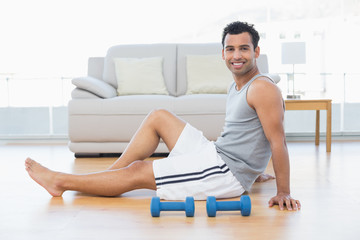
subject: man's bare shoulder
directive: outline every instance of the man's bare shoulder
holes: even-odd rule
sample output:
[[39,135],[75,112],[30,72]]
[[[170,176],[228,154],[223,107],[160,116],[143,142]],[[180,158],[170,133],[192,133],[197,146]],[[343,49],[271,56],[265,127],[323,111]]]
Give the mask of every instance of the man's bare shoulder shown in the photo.
[[266,87],[271,85],[277,87],[276,83],[270,78],[266,76],[260,76],[256,78],[251,85],[260,87],[261,86],[266,86]]
[[252,83],[249,87],[247,95],[247,99],[249,104],[254,107],[258,104],[267,104],[278,103],[282,101],[282,95],[280,90],[276,84],[270,79],[269,78],[264,76],[260,76],[252,82]]
[[255,79],[249,87],[248,93],[257,95],[259,94],[263,95],[265,94],[269,94],[271,95],[275,93],[276,91],[277,95],[280,93],[280,89],[278,87],[270,78],[263,76],[259,76],[259,77]]

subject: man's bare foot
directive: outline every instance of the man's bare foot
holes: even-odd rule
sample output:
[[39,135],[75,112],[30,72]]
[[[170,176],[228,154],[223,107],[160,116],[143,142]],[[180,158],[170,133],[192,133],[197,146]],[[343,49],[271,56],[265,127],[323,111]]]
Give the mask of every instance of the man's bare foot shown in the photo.
[[47,190],[51,195],[55,197],[59,197],[63,195],[64,190],[59,187],[56,181],[56,178],[59,173],[52,171],[49,169],[43,166],[30,158],[25,159],[25,164],[26,170],[31,178],[36,182]]
[[267,174],[266,174],[262,173],[264,174],[259,175],[257,179],[256,178],[255,182],[265,182],[272,179],[275,179],[275,177],[271,175]]

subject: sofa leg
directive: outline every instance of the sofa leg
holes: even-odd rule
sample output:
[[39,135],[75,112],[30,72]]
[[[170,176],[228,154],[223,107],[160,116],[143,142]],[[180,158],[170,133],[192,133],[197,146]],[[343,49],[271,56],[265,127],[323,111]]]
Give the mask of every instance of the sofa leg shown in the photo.
[[76,153],[74,154],[75,158],[97,158],[101,157],[101,154],[99,153]]
[[170,154],[168,153],[153,153],[151,156],[151,157],[164,158],[168,156]]

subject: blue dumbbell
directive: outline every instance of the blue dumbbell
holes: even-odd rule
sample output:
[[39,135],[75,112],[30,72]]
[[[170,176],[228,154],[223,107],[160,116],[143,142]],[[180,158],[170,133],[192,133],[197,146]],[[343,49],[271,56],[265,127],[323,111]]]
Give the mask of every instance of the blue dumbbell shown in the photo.
[[216,201],[216,198],[212,196],[207,197],[207,201],[206,205],[208,217],[215,217],[217,211],[231,211],[240,210],[242,216],[249,216],[251,212],[251,201],[249,196],[245,195],[241,196],[240,201]]
[[193,217],[194,215],[195,207],[194,202],[194,198],[192,197],[186,197],[186,198],[185,202],[160,202],[160,198],[158,197],[153,197],[151,201],[150,208],[152,217],[159,217],[161,211],[185,211],[187,217]]

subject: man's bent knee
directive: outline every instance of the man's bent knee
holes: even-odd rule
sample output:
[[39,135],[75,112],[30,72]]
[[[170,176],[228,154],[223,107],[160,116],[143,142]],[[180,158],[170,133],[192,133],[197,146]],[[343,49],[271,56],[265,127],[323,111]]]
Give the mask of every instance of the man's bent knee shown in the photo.
[[137,160],[139,161],[134,161],[132,164],[127,167],[131,174],[135,184],[137,185],[137,188],[141,188],[156,189],[155,179],[153,171],[153,161],[144,160]]
[[174,115],[167,110],[165,109],[156,109],[152,110],[148,115],[148,118],[152,120],[158,121],[162,119],[165,119],[171,116],[172,116]]
[[169,111],[165,109],[155,109],[150,112],[147,117],[147,123],[149,123],[153,126],[158,129],[157,127],[162,127],[165,125],[177,123],[183,123],[184,126],[185,124],[182,120],[175,115]]

